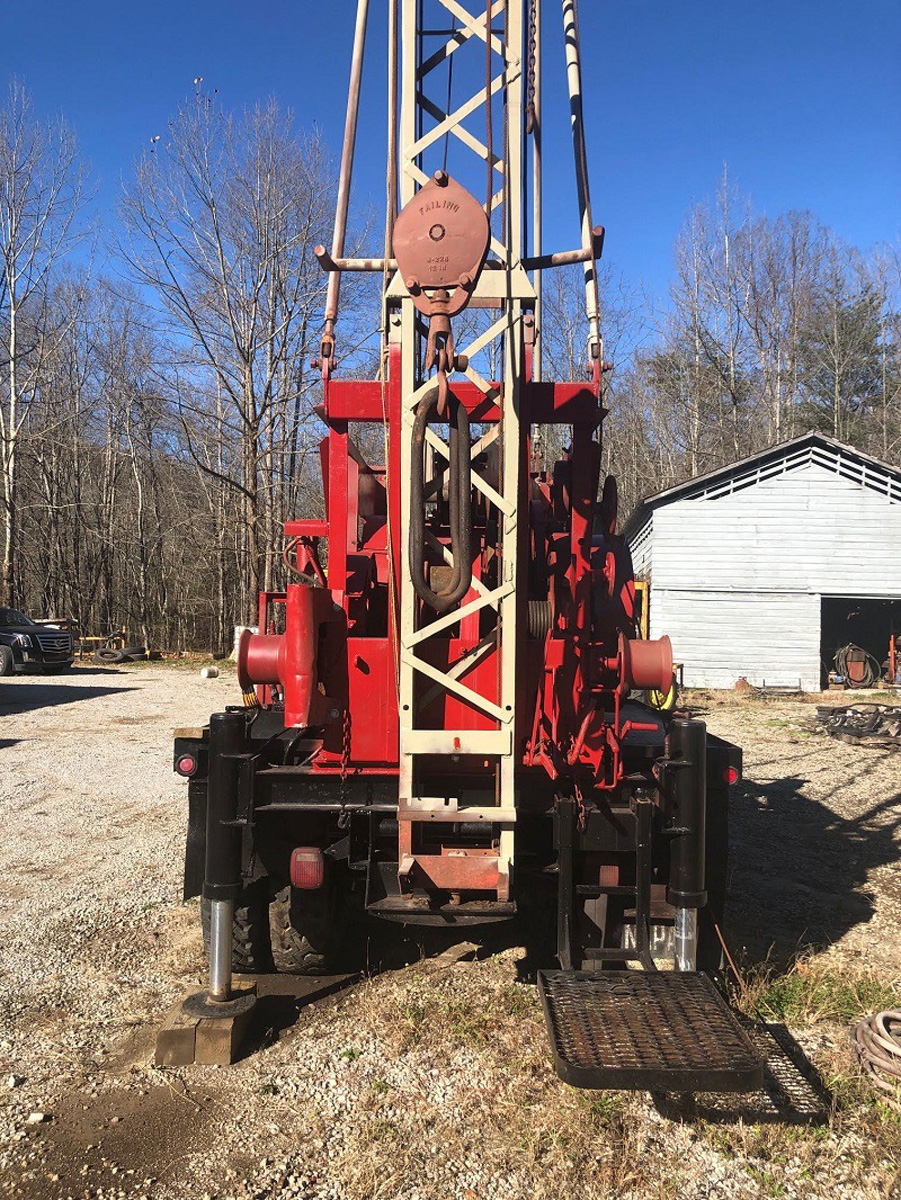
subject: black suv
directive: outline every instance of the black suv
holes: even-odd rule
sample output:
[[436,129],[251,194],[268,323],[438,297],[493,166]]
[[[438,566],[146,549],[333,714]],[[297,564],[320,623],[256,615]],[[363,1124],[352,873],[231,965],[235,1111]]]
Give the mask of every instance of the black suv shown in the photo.
[[72,634],[65,622],[47,623],[36,622],[17,610],[0,607],[0,677],[31,668],[41,668],[46,675],[67,671],[74,661],[74,648]]

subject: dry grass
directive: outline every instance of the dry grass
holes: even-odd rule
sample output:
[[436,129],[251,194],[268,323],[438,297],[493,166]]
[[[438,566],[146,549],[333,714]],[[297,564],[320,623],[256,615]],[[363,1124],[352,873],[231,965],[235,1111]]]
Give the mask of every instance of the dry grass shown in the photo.
[[[518,981],[516,947],[472,964],[428,962],[369,980],[339,997],[301,1008],[297,1020],[227,1072],[198,1067],[163,1072],[145,1065],[159,1012],[203,975],[195,906],[179,904],[185,790],[171,776],[171,725],[198,723],[236,697],[228,663],[220,680],[200,681],[197,659],[97,673],[95,694],[75,700],[90,681],[82,672],[58,686],[74,688],[70,703],[30,709],[8,719],[8,805],[24,836],[6,841],[3,941],[6,990],[11,999],[4,1069],[28,1078],[8,1095],[0,1120],[0,1194],[23,1200],[86,1195],[82,1163],[92,1163],[92,1195],[116,1196],[123,1176],[101,1175],[97,1164],[118,1129],[121,1168],[145,1167],[129,1139],[140,1128],[153,1160],[153,1200],[369,1200],[542,1200],[546,1197],[703,1200],[774,1196],[837,1200],[901,1197],[901,1121],[858,1076],[848,1034],[857,1017],[894,1001],[901,972],[900,761],[895,752],[858,749],[811,731],[814,703],[847,703],[848,696],[798,698],[692,694],[713,732],[744,745],[745,781],[734,793],[727,938],[746,978],[736,1002],[746,1010],[786,1024],[833,1093],[831,1118],[823,1127],[662,1115],[647,1094],[577,1092],[554,1075],[536,992]],[[64,1158],[42,1159],[67,1112],[74,1115]],[[25,1124],[29,1110],[50,1111],[54,1122],[35,1130]],[[113,1128],[100,1116],[121,1113],[127,1118]],[[109,841],[98,855],[98,829]]]
[[[363,1090],[330,1175],[353,1200],[406,1194],[403,1185],[417,1179],[421,1196],[584,1197],[805,1196],[890,1197],[901,1184],[901,1122],[859,1078],[848,1041],[848,1027],[859,1014],[880,1006],[892,996],[892,983],[865,971],[849,974],[807,959],[782,976],[765,968],[750,973],[739,1005],[756,1016],[786,1022],[798,1036],[835,1099],[828,1124],[813,1127],[686,1118],[677,1122],[661,1115],[647,1095],[615,1092],[581,1092],[563,1085],[552,1072],[535,988],[515,982],[516,950],[484,960],[434,972],[427,963],[369,982],[346,1003],[348,1039],[337,1054],[351,1071],[364,1067],[374,1038],[385,1060]],[[439,1073],[450,1089],[436,1093],[431,1084]]]

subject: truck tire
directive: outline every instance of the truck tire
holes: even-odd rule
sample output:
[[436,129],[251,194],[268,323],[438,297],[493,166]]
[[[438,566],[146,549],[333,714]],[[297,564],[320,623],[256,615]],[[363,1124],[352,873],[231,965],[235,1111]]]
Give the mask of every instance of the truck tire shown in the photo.
[[13,673],[14,661],[12,649],[8,646],[4,645],[0,645],[0,677],[8,676]]
[[275,894],[271,907],[273,956],[277,971],[299,975],[320,975],[328,973],[333,968],[337,940],[334,916],[333,890],[327,883],[320,892],[300,891],[288,885]]
[[110,648],[100,648],[95,651],[93,655],[93,662],[106,665],[123,663],[126,659],[123,651]]
[[[236,902],[233,929],[232,970],[240,974],[268,973],[273,970],[272,946],[270,936],[268,879],[264,878],[246,886]],[[201,916],[205,953],[209,956],[210,922],[210,901],[206,898],[201,899]]]

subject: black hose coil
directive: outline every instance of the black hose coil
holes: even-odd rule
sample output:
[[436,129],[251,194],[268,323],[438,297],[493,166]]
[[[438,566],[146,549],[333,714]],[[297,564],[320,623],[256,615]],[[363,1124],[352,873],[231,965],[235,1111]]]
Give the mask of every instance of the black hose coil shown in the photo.
[[451,579],[445,587],[435,592],[429,585],[426,578],[424,476],[424,452],[426,432],[430,419],[437,415],[438,387],[426,393],[417,407],[412,442],[411,499],[409,538],[409,557],[412,584],[418,596],[438,613],[446,613],[463,599],[471,586],[472,568],[471,444],[469,415],[465,407],[453,393],[448,394],[449,449],[449,510],[450,546],[454,564]]

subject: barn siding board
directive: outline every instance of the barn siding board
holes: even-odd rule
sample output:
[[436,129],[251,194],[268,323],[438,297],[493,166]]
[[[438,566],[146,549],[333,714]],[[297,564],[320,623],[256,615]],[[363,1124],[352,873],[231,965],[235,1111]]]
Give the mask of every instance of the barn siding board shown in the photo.
[[649,502],[630,538],[637,573],[651,580],[651,637],[670,634],[688,686],[731,687],[741,675],[755,685],[798,686],[815,691],[820,685],[821,596],[901,597],[901,478],[896,470],[822,436],[810,434],[786,444],[781,459],[772,450],[677,488]]
[[654,588],[651,609],[651,637],[671,636],[675,660],[684,664],[684,684],[689,687],[731,688],[741,676],[756,686],[799,687],[811,691],[820,687],[820,600],[816,594],[779,592],[747,593],[662,589]]
[[901,595],[901,555],[887,552],[887,547],[901,545],[901,504],[810,462],[803,467],[717,499],[682,499],[656,509],[653,515],[653,582],[655,589],[669,587],[749,591],[772,590],[796,591],[800,579],[807,590],[824,594]]
[[651,513],[646,520],[630,540],[630,549],[633,561],[633,569],[637,577],[646,578],[650,576],[652,568],[653,533],[653,523],[654,517]]

